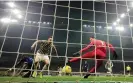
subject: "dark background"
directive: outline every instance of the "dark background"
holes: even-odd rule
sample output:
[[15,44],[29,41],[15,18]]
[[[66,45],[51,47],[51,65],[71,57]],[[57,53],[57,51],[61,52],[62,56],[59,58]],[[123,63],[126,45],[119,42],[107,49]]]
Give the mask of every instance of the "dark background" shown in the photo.
[[[126,15],[124,19],[121,20],[120,24],[124,26],[124,31],[119,31],[114,28],[114,26],[112,30],[110,30],[105,27],[112,25],[113,22],[116,21],[117,17],[119,17],[121,13],[127,12],[127,8],[131,8],[131,6],[130,2],[122,1],[108,1],[104,2],[104,1],[99,2],[87,1],[56,1],[47,1],[29,2],[23,1],[17,2],[19,1],[15,2],[15,3],[23,16],[23,19],[20,19],[18,23],[12,24],[6,24],[0,23],[0,50],[1,55],[0,60],[0,67],[2,67],[9,68],[13,66],[16,60],[17,60],[21,57],[23,53],[31,53],[29,54],[24,54],[25,56],[29,56],[33,57],[32,53],[35,51],[31,51],[31,46],[35,40],[46,40],[49,36],[53,35],[54,39],[54,43],[57,49],[59,56],[63,56],[72,57],[73,53],[78,51],[83,47],[90,42],[89,37],[90,37],[94,36],[96,39],[100,39],[110,43],[114,46],[119,56],[118,61],[113,61],[114,63],[113,72],[117,72],[118,73],[123,72],[124,68],[124,63],[126,67],[127,64],[133,66],[133,62],[128,62],[133,60],[133,39],[132,41],[133,32],[132,34],[133,28],[128,26],[130,25],[128,24],[133,23],[133,10],[132,10]],[[59,66],[64,66],[65,64],[66,58],[64,57],[57,58],[57,57],[52,57],[51,60],[50,70],[57,70],[58,65]],[[0,4],[0,18],[7,17],[11,16],[11,18],[15,18],[15,16],[9,11],[9,7],[5,4],[6,2],[1,1]],[[73,71],[79,71],[80,67],[80,62],[73,64]],[[94,61],[92,60],[88,60],[90,67],[94,65]],[[106,71],[103,65],[98,71],[98,72],[102,72]],[[108,54],[107,52],[108,58],[112,56],[112,54],[108,52]],[[52,56],[55,56],[55,54],[52,54]]]

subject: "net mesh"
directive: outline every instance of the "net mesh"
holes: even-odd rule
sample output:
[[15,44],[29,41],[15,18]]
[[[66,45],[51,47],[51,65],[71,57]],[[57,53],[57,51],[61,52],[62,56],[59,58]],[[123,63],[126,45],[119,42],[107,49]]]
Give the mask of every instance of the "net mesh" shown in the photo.
[[[58,53],[58,58],[52,49],[50,56],[50,64],[48,68],[44,74],[47,75],[57,75],[58,68],[66,65],[67,61],[73,58],[73,53],[77,52],[86,46],[90,42],[89,38],[93,36],[94,38],[102,40],[112,44],[114,47],[118,55],[118,59],[116,60],[112,59],[112,54],[108,47],[106,60],[104,60],[103,65],[92,74],[99,75],[106,75],[108,70],[105,67],[106,61],[109,60],[113,63],[112,72],[113,75],[126,75],[126,66],[129,65],[132,67],[132,54],[133,50],[132,29],[132,21],[133,17],[132,6],[130,1],[75,1],[77,2],[71,1],[20,1],[22,2],[16,1],[12,1],[16,4],[14,8],[9,6],[7,1],[2,2],[1,0],[0,5],[1,5],[0,10],[1,11],[0,18],[2,19],[7,17],[6,21],[1,20],[0,33],[0,70],[2,71],[8,69],[13,68],[15,73],[16,63],[24,56],[29,56],[33,58],[37,51],[39,47],[37,45],[34,50],[31,50],[31,45],[37,40],[48,40],[49,36],[53,36],[53,42],[56,48]],[[92,69],[92,66],[96,66],[95,58],[91,59],[82,59],[78,61],[71,64],[72,70],[72,75],[83,75],[83,67],[86,60],[89,65],[88,70]],[[18,15],[22,15],[21,19],[17,18]],[[16,12],[15,9],[19,10],[19,13]],[[121,19],[119,23],[117,19]],[[123,13],[126,16],[122,16]],[[17,22],[13,20],[14,18]],[[116,26],[115,24],[116,21]]]

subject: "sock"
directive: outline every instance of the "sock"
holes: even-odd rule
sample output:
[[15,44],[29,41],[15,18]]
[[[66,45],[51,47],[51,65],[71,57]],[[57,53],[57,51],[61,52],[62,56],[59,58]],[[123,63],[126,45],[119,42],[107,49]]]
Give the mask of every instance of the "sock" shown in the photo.
[[47,66],[47,64],[45,64],[42,69],[41,71],[42,73],[44,69],[45,70]]
[[40,74],[40,78],[41,78],[43,77],[42,73],[44,69],[45,70],[47,66],[47,64],[45,64],[39,74]]
[[40,78],[44,77],[43,76],[41,71],[39,74],[40,74]]

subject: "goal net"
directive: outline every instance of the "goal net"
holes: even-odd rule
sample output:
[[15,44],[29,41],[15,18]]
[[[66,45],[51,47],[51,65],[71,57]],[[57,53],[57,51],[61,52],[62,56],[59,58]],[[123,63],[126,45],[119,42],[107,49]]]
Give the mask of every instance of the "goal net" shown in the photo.
[[[131,1],[97,1],[99,0],[91,1],[35,1],[30,0],[28,1],[14,1],[10,2],[6,1],[0,1],[0,20],[1,18],[0,25],[0,69],[1,73],[11,68],[16,72],[17,67],[16,66],[17,62],[24,56],[32,57],[33,58],[39,48],[39,45],[35,47],[35,49],[31,51],[31,47],[34,42],[38,40],[47,40],[51,36],[53,36],[53,43],[57,49],[58,55],[57,57],[53,48],[49,55],[50,63],[47,70],[42,74],[51,76],[54,75],[58,75],[59,71],[58,68],[63,68],[66,64],[69,59],[80,56],[73,56],[73,53],[80,51],[83,48],[87,46],[90,42],[90,37],[93,37],[99,40],[102,40],[113,45],[115,49],[118,56],[117,60],[112,59],[113,55],[111,51],[107,45],[107,50],[106,57],[103,61],[103,63],[101,67],[95,70],[95,72],[91,75],[103,76],[108,75],[108,69],[104,67],[106,63],[109,59],[113,65],[112,68],[112,75],[119,75],[123,76],[127,75],[126,68],[129,65],[131,68],[133,65],[133,56],[132,58],[133,50],[133,44],[132,35],[133,35],[132,31],[133,23],[132,25],[133,19],[133,5]],[[72,75],[80,76],[85,75],[87,70],[88,72],[94,65],[96,68],[96,60],[100,60],[95,57],[94,58],[84,59],[79,60],[75,62],[71,63]],[[83,68],[86,63],[88,64],[86,71],[83,70]],[[95,48],[90,48],[86,53],[93,50]],[[44,63],[40,63],[40,67],[41,69]],[[30,70],[35,70],[31,68]],[[129,73],[132,75],[132,72]],[[79,55],[82,56],[83,54]],[[40,69],[37,70],[40,71]]]

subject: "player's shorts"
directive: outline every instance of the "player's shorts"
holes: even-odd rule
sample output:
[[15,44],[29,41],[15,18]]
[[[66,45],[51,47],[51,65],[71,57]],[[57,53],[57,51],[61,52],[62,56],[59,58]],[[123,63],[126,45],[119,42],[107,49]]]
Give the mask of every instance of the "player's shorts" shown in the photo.
[[35,59],[35,62],[44,61],[45,60],[49,60],[49,59],[48,55],[42,54],[41,54],[37,52]]
[[131,72],[129,71],[131,70],[127,70],[127,73]]
[[112,68],[108,68],[108,71],[111,72],[112,72]]

